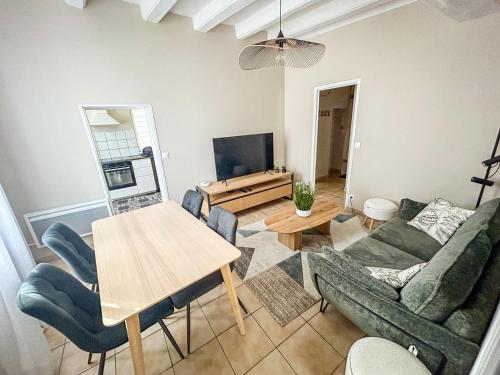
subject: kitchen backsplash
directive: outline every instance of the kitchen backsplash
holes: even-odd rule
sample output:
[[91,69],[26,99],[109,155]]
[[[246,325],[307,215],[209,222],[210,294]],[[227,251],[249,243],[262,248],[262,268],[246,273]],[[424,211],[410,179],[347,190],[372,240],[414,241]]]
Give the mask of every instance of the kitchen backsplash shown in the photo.
[[125,130],[127,131],[105,132],[95,132],[93,133],[100,159],[105,159],[138,155],[140,154],[140,152],[134,130]]

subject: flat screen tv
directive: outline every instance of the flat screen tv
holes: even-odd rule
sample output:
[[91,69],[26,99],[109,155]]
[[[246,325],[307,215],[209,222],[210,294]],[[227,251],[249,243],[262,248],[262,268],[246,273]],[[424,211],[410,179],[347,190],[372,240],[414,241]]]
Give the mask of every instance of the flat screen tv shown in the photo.
[[236,177],[273,169],[274,165],[273,152],[273,133],[259,134],[218,138],[213,138],[213,143],[215,158],[217,180],[221,181]]

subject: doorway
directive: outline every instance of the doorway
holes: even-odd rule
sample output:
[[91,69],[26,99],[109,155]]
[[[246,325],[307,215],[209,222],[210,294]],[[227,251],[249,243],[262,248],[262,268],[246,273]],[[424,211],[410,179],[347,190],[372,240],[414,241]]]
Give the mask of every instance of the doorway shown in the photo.
[[358,80],[317,87],[314,94],[313,139],[311,162],[311,182],[316,186],[317,194],[337,204],[341,207],[346,207],[351,203],[349,197],[349,189],[351,162],[359,85]]
[[93,154],[103,190],[111,213],[118,214],[169,200],[163,166],[152,109],[150,105],[81,105],[80,109],[82,118]]

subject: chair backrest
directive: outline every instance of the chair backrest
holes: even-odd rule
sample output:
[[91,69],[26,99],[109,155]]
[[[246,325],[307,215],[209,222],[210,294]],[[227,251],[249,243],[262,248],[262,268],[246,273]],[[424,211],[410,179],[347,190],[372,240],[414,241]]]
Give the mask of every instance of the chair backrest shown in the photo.
[[223,237],[229,242],[235,246],[236,240],[236,232],[238,221],[234,214],[218,206],[212,207],[207,221],[207,225],[213,230]]
[[64,260],[75,272],[82,281],[93,284],[97,284],[97,275],[95,263],[95,255],[93,250],[82,240],[80,236],[64,224],[59,223],[55,223],[48,228],[44,233],[42,237],[42,242]]
[[95,335],[105,329],[101,322],[99,296],[85,287],[76,278],[59,268],[51,265],[42,263],[36,266],[29,274],[19,289],[17,297],[17,305],[21,311],[46,323],[57,329],[76,345],[83,350],[91,352],[96,350],[97,339]]
[[202,204],[203,202],[203,198],[202,194],[196,191],[191,190],[187,190],[183,197],[182,206],[185,209],[198,219],[200,218]]

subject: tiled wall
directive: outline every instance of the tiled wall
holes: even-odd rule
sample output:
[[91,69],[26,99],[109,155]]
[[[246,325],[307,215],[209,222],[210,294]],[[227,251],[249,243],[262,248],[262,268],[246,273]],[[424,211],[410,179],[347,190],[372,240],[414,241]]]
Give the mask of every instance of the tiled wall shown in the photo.
[[140,154],[140,152],[135,135],[134,130],[125,130],[127,131],[105,132],[95,132],[94,135],[100,159],[106,159],[120,157],[126,157]]

